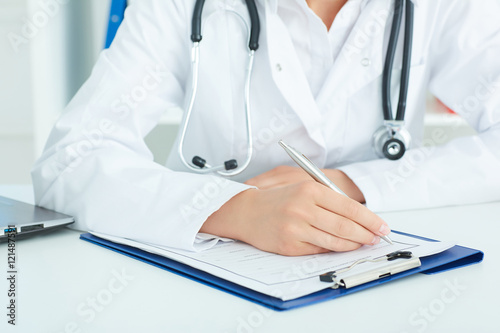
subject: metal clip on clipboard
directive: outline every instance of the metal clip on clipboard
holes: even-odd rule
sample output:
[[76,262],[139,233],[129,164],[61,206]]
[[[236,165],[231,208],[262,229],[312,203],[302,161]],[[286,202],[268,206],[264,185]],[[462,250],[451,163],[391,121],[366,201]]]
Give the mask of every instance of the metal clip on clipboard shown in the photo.
[[[335,289],[342,288],[349,288],[353,287],[398,273],[421,266],[420,258],[412,255],[411,251],[396,251],[382,257],[374,259],[360,259],[347,267],[320,275],[321,282],[335,283],[331,288]],[[371,269],[354,274],[346,274],[354,268],[363,263],[377,263],[392,262],[387,265],[378,265]]]

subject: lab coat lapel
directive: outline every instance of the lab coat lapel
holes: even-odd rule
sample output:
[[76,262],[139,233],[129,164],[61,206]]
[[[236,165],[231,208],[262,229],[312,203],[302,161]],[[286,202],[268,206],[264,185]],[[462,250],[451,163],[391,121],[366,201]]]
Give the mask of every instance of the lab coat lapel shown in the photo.
[[336,98],[340,97],[347,98],[364,86],[372,81],[381,75],[384,67],[385,46],[384,42],[388,24],[392,21],[393,2],[386,0],[372,0],[367,3],[367,8],[363,12],[359,19],[336,60],[316,100],[319,106],[328,105],[332,98]]
[[273,2],[266,7],[267,40],[269,61],[274,82],[287,102],[301,120],[305,127],[311,139],[321,148],[325,148],[324,139],[321,133],[321,117],[315,100],[310,89],[308,82],[295,51],[292,40],[290,38],[286,27],[276,13],[276,10],[272,10]]

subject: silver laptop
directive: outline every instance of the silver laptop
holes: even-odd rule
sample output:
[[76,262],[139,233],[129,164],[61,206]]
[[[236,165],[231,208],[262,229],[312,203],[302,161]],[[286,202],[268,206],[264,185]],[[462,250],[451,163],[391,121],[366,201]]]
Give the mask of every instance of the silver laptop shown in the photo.
[[7,238],[5,231],[15,228],[16,232],[16,239],[23,238],[29,236],[54,230],[75,222],[73,217],[36,206],[4,197],[0,196],[0,242],[5,242]]

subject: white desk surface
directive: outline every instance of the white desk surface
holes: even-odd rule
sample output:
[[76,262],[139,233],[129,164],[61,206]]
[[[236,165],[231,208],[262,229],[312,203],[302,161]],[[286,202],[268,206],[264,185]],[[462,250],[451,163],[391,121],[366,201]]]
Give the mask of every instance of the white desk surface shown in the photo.
[[[79,232],[70,229],[16,242],[18,265],[18,325],[14,328],[7,324],[7,280],[0,278],[1,332],[257,332],[396,332],[400,333],[425,332],[500,332],[499,312],[500,308],[500,248],[498,244],[500,235],[500,202],[486,204],[381,214],[394,229],[438,239],[454,241],[458,244],[479,249],[485,252],[485,259],[482,263],[430,276],[419,274],[334,300],[285,312],[276,312],[229,294],[95,245],[79,240]],[[31,188],[26,186],[0,186],[0,194],[32,203]],[[1,268],[7,275],[7,249],[5,244],[0,244]],[[121,284],[114,278],[114,274],[123,272],[132,278]],[[90,304],[97,299],[95,311]]]

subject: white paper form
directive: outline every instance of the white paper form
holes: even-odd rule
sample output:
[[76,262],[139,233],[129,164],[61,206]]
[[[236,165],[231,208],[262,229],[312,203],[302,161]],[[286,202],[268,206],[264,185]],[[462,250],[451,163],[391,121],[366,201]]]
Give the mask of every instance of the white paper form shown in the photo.
[[98,233],[93,233],[94,235],[114,242],[131,246],[178,261],[211,274],[259,292],[285,300],[297,298],[330,287],[332,285],[318,280],[320,274],[350,266],[354,262],[361,259],[371,259],[381,257],[395,251],[404,250],[410,251],[416,256],[421,257],[441,252],[453,246],[451,243],[437,242],[430,242],[394,233],[390,235],[394,245],[382,242],[374,246],[365,246],[355,251],[339,253],[335,252],[322,254],[296,257],[288,257],[262,251],[240,241],[220,243],[212,248],[199,253],[155,246],[134,241]]

